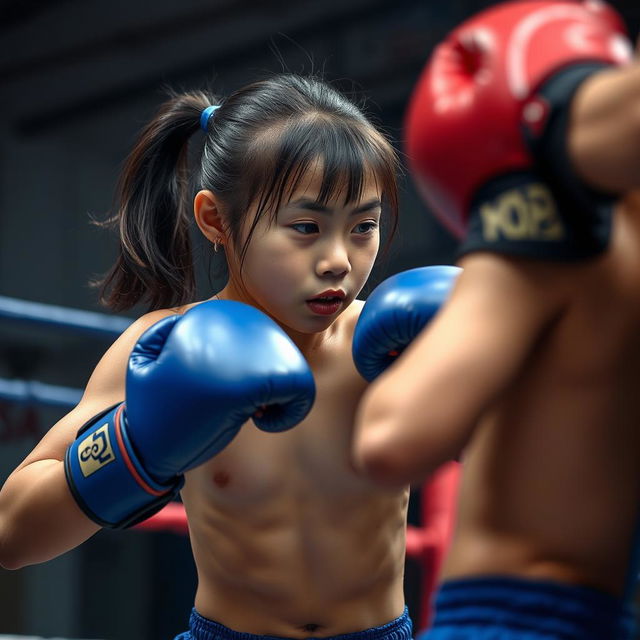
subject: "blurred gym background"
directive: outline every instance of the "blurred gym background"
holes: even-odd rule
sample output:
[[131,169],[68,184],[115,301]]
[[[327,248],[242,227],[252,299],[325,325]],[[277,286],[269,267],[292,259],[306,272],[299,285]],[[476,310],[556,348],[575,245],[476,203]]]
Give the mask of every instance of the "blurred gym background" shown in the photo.
[[[115,236],[90,224],[90,219],[104,219],[110,208],[117,175],[136,133],[164,99],[166,86],[185,90],[207,84],[223,95],[272,71],[317,72],[366,104],[366,109],[401,148],[403,116],[410,90],[435,43],[459,21],[493,2],[414,0],[156,0],[152,4],[141,0],[0,0],[0,296],[104,313],[88,281],[107,270],[115,255]],[[0,570],[0,634],[117,640],[170,638],[186,626],[197,579],[187,539],[176,534],[104,530],[81,547],[49,563],[16,571]],[[4,320],[0,324],[0,377],[7,380],[31,380],[81,389],[111,339]],[[385,276],[410,267],[452,262],[454,240],[431,219],[407,178],[402,179],[400,231],[389,253],[374,274],[369,289]],[[63,412],[61,408],[0,399],[0,484]],[[420,568],[407,561],[407,598],[414,617],[420,610]],[[634,0],[620,0],[613,3],[624,15],[634,39],[640,23],[640,5]],[[207,296],[219,275],[199,272],[202,297]],[[414,498],[409,520],[419,525],[419,509]]]

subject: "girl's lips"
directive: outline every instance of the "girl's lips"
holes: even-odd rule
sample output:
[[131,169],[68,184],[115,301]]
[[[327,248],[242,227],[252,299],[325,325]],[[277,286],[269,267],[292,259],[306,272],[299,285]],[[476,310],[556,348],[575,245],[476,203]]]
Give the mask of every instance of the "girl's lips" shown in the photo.
[[342,300],[347,296],[343,290],[326,290],[314,296],[311,300],[331,298],[337,298]]
[[330,299],[324,300],[317,298],[309,300],[307,302],[308,307],[315,313],[319,315],[331,315],[336,313],[341,308],[343,301],[340,299],[334,297]]

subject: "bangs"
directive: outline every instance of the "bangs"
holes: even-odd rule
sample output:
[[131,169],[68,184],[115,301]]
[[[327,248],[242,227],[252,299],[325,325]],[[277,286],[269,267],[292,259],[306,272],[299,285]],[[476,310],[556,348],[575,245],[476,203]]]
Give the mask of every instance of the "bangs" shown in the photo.
[[358,201],[361,197],[367,180],[372,179],[395,216],[397,212],[396,156],[388,141],[372,127],[318,113],[314,113],[293,121],[289,120],[274,126],[257,140],[249,150],[250,158],[249,165],[253,165],[255,173],[249,183],[248,204],[256,203],[256,215],[252,229],[262,215],[267,214],[272,222],[280,207],[288,202],[303,180],[312,172],[321,172],[321,181],[317,201],[324,206],[329,200],[342,197],[345,204]]

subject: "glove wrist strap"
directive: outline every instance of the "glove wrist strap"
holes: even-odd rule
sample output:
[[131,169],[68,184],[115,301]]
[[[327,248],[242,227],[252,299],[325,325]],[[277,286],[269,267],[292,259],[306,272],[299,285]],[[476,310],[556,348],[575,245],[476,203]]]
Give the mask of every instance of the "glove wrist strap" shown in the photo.
[[67,450],[65,458],[65,474],[71,491],[79,506],[89,518],[103,527],[122,528],[131,526],[155,513],[176,495],[184,483],[182,475],[169,484],[158,483],[146,472],[128,437],[123,402],[94,417],[81,428],[76,439]]

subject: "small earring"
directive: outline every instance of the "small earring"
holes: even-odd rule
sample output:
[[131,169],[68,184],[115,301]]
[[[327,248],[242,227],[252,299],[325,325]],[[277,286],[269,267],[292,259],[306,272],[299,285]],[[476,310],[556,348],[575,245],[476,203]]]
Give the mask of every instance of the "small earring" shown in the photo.
[[218,249],[219,245],[222,245],[221,237],[219,236],[217,237],[216,237],[213,243],[214,252],[218,253]]

